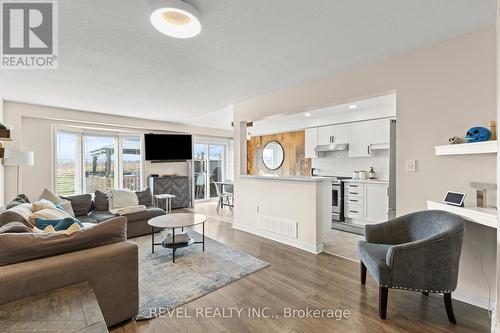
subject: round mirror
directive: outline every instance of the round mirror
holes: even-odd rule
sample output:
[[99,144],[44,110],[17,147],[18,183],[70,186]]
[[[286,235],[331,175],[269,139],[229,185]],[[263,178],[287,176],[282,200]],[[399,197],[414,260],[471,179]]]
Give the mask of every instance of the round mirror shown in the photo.
[[274,141],[270,141],[272,142],[267,143],[264,148],[262,154],[262,159],[264,164],[268,169],[272,170],[276,170],[280,168],[284,160],[284,152],[283,148],[280,143]]

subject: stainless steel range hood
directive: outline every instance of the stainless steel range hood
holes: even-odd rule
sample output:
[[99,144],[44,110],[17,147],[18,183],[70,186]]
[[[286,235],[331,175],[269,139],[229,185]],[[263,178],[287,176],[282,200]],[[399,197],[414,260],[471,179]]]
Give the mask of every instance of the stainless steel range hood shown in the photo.
[[347,143],[330,143],[332,144],[323,145],[319,145],[315,147],[315,152],[319,153],[320,152],[340,151],[344,151],[349,149],[349,144]]

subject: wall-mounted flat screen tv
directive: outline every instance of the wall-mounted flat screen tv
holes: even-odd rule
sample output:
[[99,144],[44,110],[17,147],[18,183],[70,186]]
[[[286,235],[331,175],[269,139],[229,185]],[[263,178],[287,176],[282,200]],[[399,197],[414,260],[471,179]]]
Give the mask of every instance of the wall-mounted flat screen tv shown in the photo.
[[183,134],[145,134],[145,160],[150,161],[173,161],[192,160],[192,136]]

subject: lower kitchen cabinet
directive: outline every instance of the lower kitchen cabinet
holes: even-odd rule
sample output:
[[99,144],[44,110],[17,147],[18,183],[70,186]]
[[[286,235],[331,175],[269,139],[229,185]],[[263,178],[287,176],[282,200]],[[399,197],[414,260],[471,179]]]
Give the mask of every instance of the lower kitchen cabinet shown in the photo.
[[388,185],[384,184],[366,184],[366,190],[365,218],[368,223],[377,223],[384,222],[388,220],[388,203],[389,205],[388,196]]
[[346,181],[344,188],[344,214],[347,222],[358,224],[372,224],[388,221],[388,183],[374,183],[354,182]]

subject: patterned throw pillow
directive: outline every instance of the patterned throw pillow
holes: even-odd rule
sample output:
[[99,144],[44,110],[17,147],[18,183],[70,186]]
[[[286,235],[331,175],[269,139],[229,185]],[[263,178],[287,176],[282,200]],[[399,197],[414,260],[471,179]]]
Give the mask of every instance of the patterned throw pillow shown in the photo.
[[32,211],[35,212],[48,208],[56,208],[55,204],[46,199],[42,199],[38,201],[33,203],[32,204]]
[[81,222],[74,218],[70,217],[66,217],[66,218],[56,220],[52,220],[41,218],[35,218],[36,225],[39,229],[44,230],[49,226],[53,227],[55,231],[66,230],[72,226],[73,224],[77,224],[80,228],[83,228],[83,224],[81,224]]

